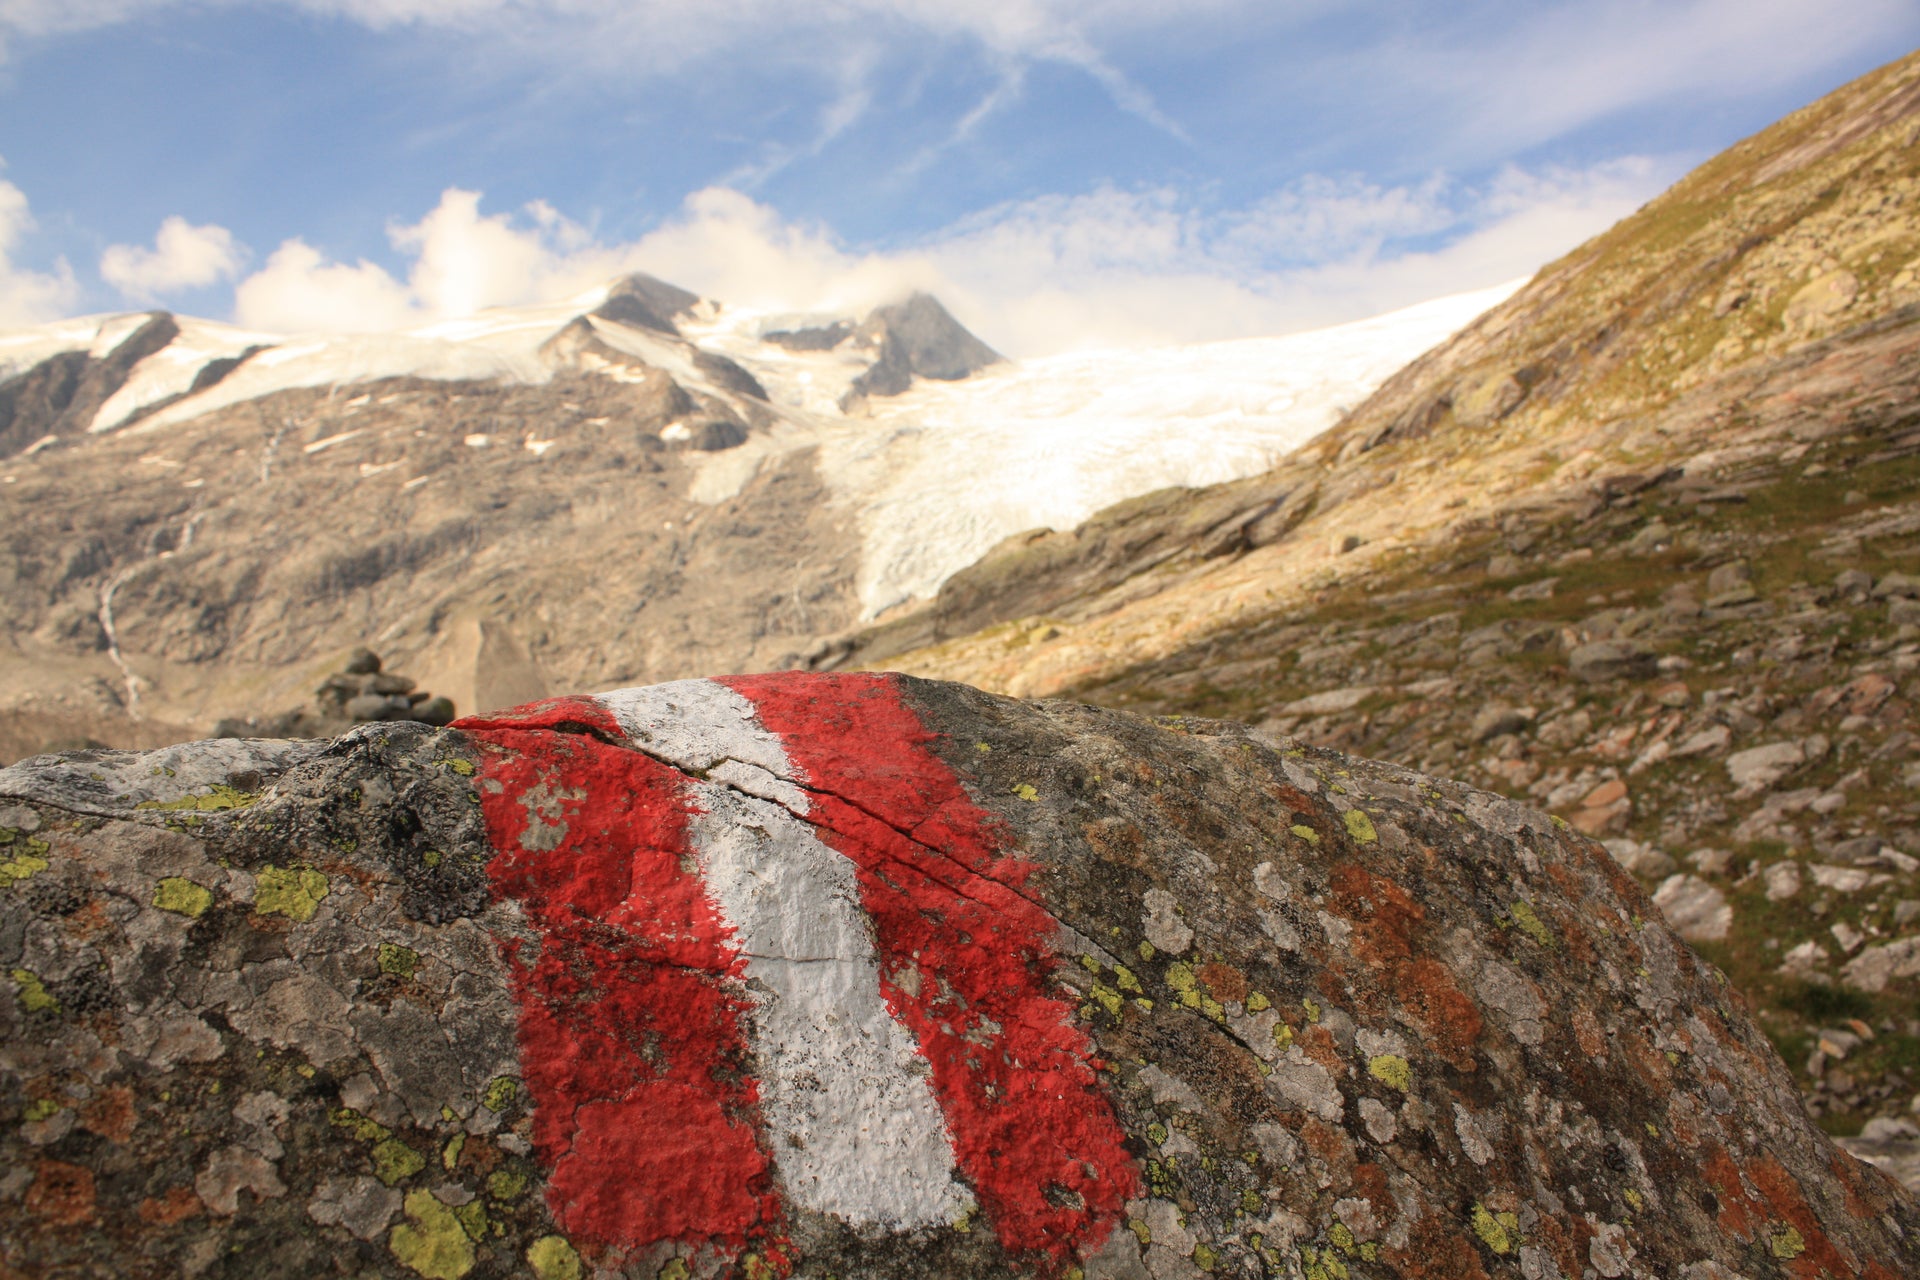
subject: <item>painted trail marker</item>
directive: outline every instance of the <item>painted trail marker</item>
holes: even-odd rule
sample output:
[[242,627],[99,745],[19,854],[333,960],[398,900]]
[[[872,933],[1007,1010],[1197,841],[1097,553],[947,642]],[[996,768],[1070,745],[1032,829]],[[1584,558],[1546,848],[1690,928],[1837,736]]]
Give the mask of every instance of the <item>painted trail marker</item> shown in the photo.
[[1007,850],[1005,832],[972,801],[887,677],[795,682],[778,678],[698,680],[546,702],[457,726],[495,749],[482,755],[482,805],[498,855],[489,869],[496,892],[520,904],[537,940],[506,942],[521,1012],[520,1040],[556,1222],[581,1240],[635,1250],[666,1243],[779,1254],[788,1206],[837,1218],[856,1228],[906,1232],[983,1218],[1009,1254],[1063,1266],[1100,1246],[1140,1188],[1139,1174],[1098,1078],[1094,1048],[1050,978],[1057,924],[1032,897],[1031,867]]

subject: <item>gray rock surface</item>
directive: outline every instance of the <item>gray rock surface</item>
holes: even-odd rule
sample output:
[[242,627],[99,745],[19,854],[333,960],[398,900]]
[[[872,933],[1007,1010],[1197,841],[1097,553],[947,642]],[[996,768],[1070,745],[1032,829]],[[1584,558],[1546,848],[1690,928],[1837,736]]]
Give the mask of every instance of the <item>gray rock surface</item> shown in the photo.
[[1786,1071],[1717,972],[1693,955],[1601,847],[1537,812],[1473,788],[1216,723],[1022,702],[898,676],[777,676],[672,685],[548,703],[443,729],[369,724],[331,743],[203,743],[145,755],[93,752],[0,770],[10,860],[0,870],[0,1260],[19,1274],[475,1276],[1185,1276],[1910,1275],[1920,1266],[1920,1208],[1892,1180],[1842,1154],[1809,1119]]

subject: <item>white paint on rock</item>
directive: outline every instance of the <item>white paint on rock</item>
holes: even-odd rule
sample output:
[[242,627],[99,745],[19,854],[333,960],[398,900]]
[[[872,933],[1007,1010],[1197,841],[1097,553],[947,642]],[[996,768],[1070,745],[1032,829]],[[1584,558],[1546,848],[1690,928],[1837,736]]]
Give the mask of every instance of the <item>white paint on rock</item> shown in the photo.
[[696,775],[690,839],[710,893],[743,956],[756,1001],[747,1034],[760,1064],[762,1107],[774,1160],[789,1196],[801,1207],[860,1224],[904,1228],[950,1223],[973,1208],[973,1196],[957,1179],[952,1140],[915,1037],[887,1008],[854,866],[803,820],[809,806],[778,738],[759,724],[750,701],[722,684],[697,680],[601,695],[604,704],[638,748]]

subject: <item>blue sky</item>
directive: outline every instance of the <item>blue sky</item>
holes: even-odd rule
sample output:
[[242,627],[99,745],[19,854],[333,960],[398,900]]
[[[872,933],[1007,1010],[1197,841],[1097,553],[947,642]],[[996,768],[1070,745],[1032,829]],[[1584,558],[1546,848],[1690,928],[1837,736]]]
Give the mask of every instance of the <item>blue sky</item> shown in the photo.
[[1522,275],[1631,210],[1700,159],[1920,42],[1920,0],[1347,0],[829,0],[0,0],[0,325],[152,304],[277,330],[414,325],[488,305],[558,300],[617,270],[645,268],[732,303],[778,309],[862,306],[909,287],[934,288],[990,340],[1015,353],[1265,333],[1342,320]]

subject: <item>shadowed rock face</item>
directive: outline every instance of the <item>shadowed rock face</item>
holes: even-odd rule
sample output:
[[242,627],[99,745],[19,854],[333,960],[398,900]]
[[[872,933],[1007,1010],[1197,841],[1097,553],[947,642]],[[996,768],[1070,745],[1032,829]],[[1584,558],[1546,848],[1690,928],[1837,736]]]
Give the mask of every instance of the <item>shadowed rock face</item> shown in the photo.
[[1718,974],[1694,956],[1598,845],[1533,811],[1461,785],[1286,742],[1272,750],[1238,726],[1015,701],[900,676],[782,676],[699,681],[547,702],[449,728],[373,725],[330,743],[228,742],[38,758],[0,773],[0,1261],[23,1274],[206,1275],[702,1275],[1469,1276],[1898,1277],[1920,1269],[1920,1208],[1888,1179],[1838,1151],[1808,1120],[1783,1068]]

